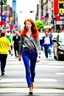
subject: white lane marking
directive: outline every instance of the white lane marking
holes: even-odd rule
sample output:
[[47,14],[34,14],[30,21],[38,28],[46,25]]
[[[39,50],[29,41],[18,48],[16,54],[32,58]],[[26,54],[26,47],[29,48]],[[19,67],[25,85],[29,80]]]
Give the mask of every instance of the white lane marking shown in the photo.
[[[25,82],[26,80],[27,79],[21,78],[22,79],[18,78],[11,78],[13,79],[9,78],[4,78],[0,80],[0,83],[7,82],[7,83],[10,82]],[[37,78],[36,77],[35,82],[57,82],[57,80],[55,79],[47,79],[49,78],[44,79],[40,78],[42,79],[38,78]]]
[[[42,69],[44,66],[45,68],[50,68],[50,67],[53,67],[53,68],[61,68],[64,69],[64,66],[52,66],[52,65],[37,65],[36,67],[41,67]],[[5,66],[10,68],[10,67],[21,67],[17,65],[13,65],[13,66],[9,65],[11,63],[7,64],[7,66]],[[24,67],[24,64],[22,64],[21,66]],[[15,62],[15,64],[17,63],[18,64],[18,62]],[[9,65],[9,66],[8,65]]]
[[64,73],[55,73],[58,75],[64,75]]
[[[16,92],[27,93],[29,92],[29,89],[27,88],[0,88],[0,93],[4,93],[11,92],[11,93],[15,92],[16,94]],[[64,90],[56,89],[37,89],[35,88],[33,92],[36,93],[64,93]]]

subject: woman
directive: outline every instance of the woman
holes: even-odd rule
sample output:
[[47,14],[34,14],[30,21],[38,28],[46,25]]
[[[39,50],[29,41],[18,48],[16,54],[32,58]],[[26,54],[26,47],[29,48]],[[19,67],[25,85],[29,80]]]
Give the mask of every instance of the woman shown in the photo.
[[29,89],[29,94],[33,94],[34,83],[35,73],[35,68],[38,55],[38,53],[37,55],[38,51],[40,48],[38,37],[38,31],[36,26],[33,20],[29,18],[24,21],[24,25],[25,25],[23,30],[21,32],[21,37],[20,46],[19,50],[20,48],[19,52],[20,56],[19,55],[18,59],[21,60],[21,54],[22,56],[25,67],[26,73],[26,78]]

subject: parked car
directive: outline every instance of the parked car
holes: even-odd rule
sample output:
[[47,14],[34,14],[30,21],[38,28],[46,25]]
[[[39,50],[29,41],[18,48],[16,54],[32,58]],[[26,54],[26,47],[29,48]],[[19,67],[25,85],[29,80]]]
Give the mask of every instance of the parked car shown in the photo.
[[63,58],[64,60],[64,33],[58,33],[56,40],[53,42],[55,42],[54,45],[54,58],[58,60],[62,59]]

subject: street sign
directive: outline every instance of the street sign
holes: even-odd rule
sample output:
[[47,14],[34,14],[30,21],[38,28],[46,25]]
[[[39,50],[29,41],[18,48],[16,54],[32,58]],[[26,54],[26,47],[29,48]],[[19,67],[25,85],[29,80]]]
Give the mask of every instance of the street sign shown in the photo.
[[2,15],[2,21],[6,21],[6,15],[4,15],[6,14]]

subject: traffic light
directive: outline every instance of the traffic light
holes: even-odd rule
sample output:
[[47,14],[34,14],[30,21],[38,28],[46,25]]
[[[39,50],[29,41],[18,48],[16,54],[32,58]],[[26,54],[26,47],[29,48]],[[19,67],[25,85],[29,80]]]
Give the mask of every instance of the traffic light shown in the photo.
[[6,5],[7,5],[7,0],[3,0],[3,4]]

